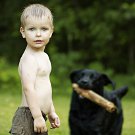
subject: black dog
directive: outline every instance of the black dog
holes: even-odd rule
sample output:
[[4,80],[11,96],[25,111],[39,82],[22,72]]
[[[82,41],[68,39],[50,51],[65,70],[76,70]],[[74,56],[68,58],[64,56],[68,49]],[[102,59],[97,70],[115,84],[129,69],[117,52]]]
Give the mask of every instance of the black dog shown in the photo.
[[85,69],[74,71],[70,74],[70,78],[72,83],[76,83],[78,84],[80,88],[86,89],[90,89],[112,102],[116,105],[117,109],[118,110],[112,113],[108,112],[103,108],[89,100],[80,96],[73,90],[71,103],[69,115],[69,119],[70,135],[121,135],[122,130],[123,118],[123,114],[121,102],[121,98],[126,94],[128,90],[127,86],[121,88],[117,90],[110,91],[106,91],[104,90],[104,86],[111,84],[114,90],[114,84],[107,76],[107,75],[96,72],[98,71],[86,69]]

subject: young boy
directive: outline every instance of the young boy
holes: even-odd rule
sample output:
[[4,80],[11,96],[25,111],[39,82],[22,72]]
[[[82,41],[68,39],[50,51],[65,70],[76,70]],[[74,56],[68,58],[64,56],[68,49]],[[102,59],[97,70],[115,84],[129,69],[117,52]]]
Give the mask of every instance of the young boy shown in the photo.
[[51,12],[48,8],[40,4],[33,4],[25,8],[21,16],[21,24],[20,31],[22,35],[22,37],[26,39],[27,45],[27,46],[20,60],[18,68],[19,74],[21,79],[22,87],[22,101],[20,106],[17,110],[13,119],[12,123],[12,127],[10,131],[11,134],[16,135],[47,135],[47,129],[45,121],[46,120],[46,116],[47,114],[51,125],[51,128],[57,128],[60,126],[60,122],[59,118],[55,112],[55,111],[52,99],[52,90],[50,80],[49,78],[51,70],[51,64],[48,56],[44,51],[44,50],[52,35],[53,31],[53,20]]

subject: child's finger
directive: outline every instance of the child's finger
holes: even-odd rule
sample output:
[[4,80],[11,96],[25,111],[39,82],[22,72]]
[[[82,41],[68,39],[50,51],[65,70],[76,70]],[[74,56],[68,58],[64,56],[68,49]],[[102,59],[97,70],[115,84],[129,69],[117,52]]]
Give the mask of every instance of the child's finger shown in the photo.
[[44,128],[41,128],[41,133],[47,132],[47,128],[46,127],[42,127]]
[[52,129],[56,127],[54,123],[51,123],[51,125],[50,129]]
[[59,127],[60,125],[60,121],[58,117],[55,119],[55,123],[56,127]]
[[36,127],[34,125],[34,132],[37,132],[38,131]]

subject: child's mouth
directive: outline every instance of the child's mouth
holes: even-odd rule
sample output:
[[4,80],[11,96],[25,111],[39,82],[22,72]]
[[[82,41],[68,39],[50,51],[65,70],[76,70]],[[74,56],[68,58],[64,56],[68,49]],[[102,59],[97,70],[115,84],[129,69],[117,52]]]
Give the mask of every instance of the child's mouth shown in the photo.
[[35,40],[34,42],[37,44],[40,44],[44,41],[40,40]]

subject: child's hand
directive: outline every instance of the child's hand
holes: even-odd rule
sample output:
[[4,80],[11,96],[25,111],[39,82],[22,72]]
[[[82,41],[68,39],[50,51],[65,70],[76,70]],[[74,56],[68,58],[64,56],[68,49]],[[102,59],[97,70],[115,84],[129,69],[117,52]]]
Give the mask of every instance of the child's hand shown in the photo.
[[51,126],[51,128],[59,128],[60,126],[60,120],[58,116],[55,112],[51,112],[53,113],[48,114],[48,116]]
[[34,131],[40,133],[47,132],[47,129],[45,121],[43,117],[41,116],[42,117],[38,117],[34,119]]

